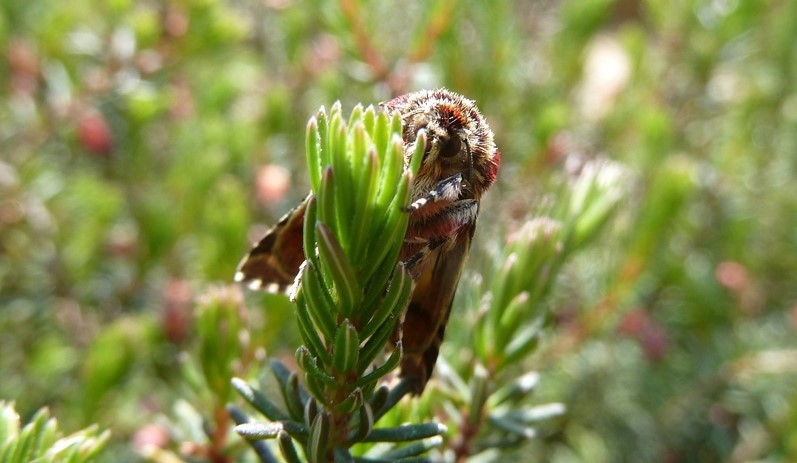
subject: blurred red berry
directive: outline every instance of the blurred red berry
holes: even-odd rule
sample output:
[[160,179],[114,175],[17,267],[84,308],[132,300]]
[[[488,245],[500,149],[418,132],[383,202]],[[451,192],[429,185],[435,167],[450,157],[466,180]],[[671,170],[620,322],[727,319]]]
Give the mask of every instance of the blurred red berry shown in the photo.
[[169,444],[171,440],[168,430],[164,426],[157,424],[147,424],[137,430],[133,436],[132,443],[136,451],[143,455],[149,455],[153,450],[166,448]]
[[6,59],[10,73],[10,80],[12,89],[15,93],[31,95],[35,92],[37,85],[39,73],[39,58],[33,46],[28,42],[21,40],[11,40],[6,47]]
[[638,309],[629,312],[624,316],[619,326],[619,332],[630,337],[638,337],[645,329],[649,321],[649,317],[646,312]]
[[164,292],[164,298],[162,318],[163,329],[164,333],[169,340],[176,344],[182,343],[188,336],[189,331],[191,327],[191,317],[193,294],[191,287],[187,281],[179,279],[173,279],[168,282]]
[[654,320],[647,311],[637,309],[627,313],[621,322],[619,328],[619,332],[637,341],[641,346],[646,357],[652,361],[657,361],[662,359],[665,355],[669,346],[669,338],[664,327]]
[[171,7],[167,9],[164,20],[164,29],[169,36],[177,38],[177,37],[181,37],[187,33],[189,26],[189,19],[185,12],[177,7]]
[[77,134],[78,142],[88,151],[93,154],[100,155],[109,155],[113,146],[113,137],[109,126],[103,115],[97,111],[92,111],[82,115],[78,122]]
[[289,171],[283,167],[272,165],[266,165],[261,167],[258,171],[256,179],[256,196],[258,201],[265,206],[272,206],[284,199],[291,184]]
[[749,284],[750,279],[746,268],[740,263],[732,261],[723,261],[717,265],[715,272],[715,276],[717,280],[721,285],[734,292],[739,292],[744,290]]

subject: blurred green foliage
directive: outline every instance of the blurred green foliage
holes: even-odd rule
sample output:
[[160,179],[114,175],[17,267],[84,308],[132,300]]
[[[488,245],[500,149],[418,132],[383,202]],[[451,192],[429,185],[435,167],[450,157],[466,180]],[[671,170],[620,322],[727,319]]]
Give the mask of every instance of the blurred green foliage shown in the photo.
[[[0,6],[0,265],[0,398],[13,400],[24,418],[46,404],[67,430],[95,423],[114,430],[106,451],[114,462],[200,438],[203,429],[171,429],[159,417],[223,413],[210,397],[197,361],[205,327],[194,328],[194,300],[213,284],[228,283],[250,240],[276,219],[308,192],[303,152],[305,122],[320,104],[374,103],[417,88],[446,86],[475,100],[495,131],[504,164],[497,185],[485,197],[468,269],[481,273],[501,238],[557,204],[557,191],[587,159],[608,156],[633,172],[617,218],[590,247],[567,264],[553,289],[551,331],[527,368],[542,372],[539,400],[566,403],[567,413],[516,452],[524,458],[558,462],[633,461],[793,461],[797,459],[797,205],[797,44],[794,39],[797,3],[780,0],[629,0],[364,2],[355,0],[169,1],[5,0]],[[263,355],[293,356],[281,346],[297,344],[289,303],[280,297],[247,295],[249,338],[229,349],[242,357],[242,365],[219,365],[222,370],[239,372]],[[181,446],[184,453],[213,459],[216,449],[239,445],[216,432],[210,449]],[[219,310],[237,307],[237,295],[222,292],[214,306]],[[465,321],[453,316],[447,337],[456,338]]]
[[99,431],[98,426],[94,425],[68,436],[63,436],[55,419],[51,418],[47,409],[42,409],[36,412],[30,421],[23,426],[13,404],[0,401],[0,458],[4,462],[12,463],[45,462],[62,462],[66,461],[80,463],[92,461],[96,457],[110,437],[110,431]]

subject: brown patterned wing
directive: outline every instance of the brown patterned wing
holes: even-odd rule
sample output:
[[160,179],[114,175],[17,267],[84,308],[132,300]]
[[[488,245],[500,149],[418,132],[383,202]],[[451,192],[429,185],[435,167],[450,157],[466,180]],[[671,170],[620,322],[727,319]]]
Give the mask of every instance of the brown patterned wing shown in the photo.
[[303,246],[303,231],[304,219],[307,203],[311,195],[308,195],[299,205],[284,215],[276,225],[272,227],[241,261],[235,275],[235,281],[244,283],[252,290],[262,289],[271,292],[283,292],[291,286],[304,259]]
[[456,236],[453,243],[448,243],[425,258],[433,259],[416,280],[415,288],[403,322],[402,333],[403,356],[401,363],[401,377],[414,378],[416,382],[414,392],[419,395],[425,387],[434,369],[457,287],[475,228],[475,222],[471,222],[468,226],[461,230]]

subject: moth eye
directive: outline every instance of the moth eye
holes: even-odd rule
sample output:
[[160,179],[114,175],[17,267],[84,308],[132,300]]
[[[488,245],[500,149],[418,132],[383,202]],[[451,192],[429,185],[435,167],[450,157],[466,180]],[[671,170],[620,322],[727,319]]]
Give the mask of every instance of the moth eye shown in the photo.
[[462,148],[462,140],[458,135],[454,135],[447,140],[443,142],[443,143],[440,149],[440,155],[447,158],[452,157],[457,155],[461,152]]

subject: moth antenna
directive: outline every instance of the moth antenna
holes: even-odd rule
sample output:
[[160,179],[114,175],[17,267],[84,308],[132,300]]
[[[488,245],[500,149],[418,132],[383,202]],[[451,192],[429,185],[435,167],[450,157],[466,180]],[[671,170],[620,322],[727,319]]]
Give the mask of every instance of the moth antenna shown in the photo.
[[406,113],[401,115],[402,120],[403,119],[406,119],[410,117],[420,113],[424,111],[421,109],[415,109],[417,110],[410,111]]
[[473,163],[473,157],[472,152],[469,141],[467,135],[464,131],[460,131],[460,135],[464,143],[467,155],[468,163],[468,167],[466,177],[469,186],[472,188],[473,183],[472,182],[472,173],[474,164]]

